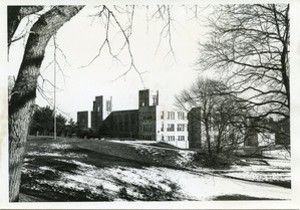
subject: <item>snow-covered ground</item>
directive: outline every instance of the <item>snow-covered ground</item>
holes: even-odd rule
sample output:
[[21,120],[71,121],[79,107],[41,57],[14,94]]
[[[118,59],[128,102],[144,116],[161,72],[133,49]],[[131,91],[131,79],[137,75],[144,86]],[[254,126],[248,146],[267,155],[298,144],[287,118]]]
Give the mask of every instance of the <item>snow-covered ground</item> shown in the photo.
[[198,168],[195,170],[200,171],[204,171],[208,173],[224,175],[224,176],[236,178],[245,180],[261,182],[266,182],[270,183],[281,182],[290,183],[291,177],[291,163],[289,159],[278,159],[256,158],[241,158],[238,164],[234,163],[229,169],[219,170],[221,169]]
[[276,149],[272,150],[266,150],[262,152],[262,155],[266,157],[276,158],[277,159],[290,160],[291,154],[285,149]]
[[[42,195],[44,199],[62,200],[69,201],[79,200],[104,201],[140,201],[195,200],[199,201],[218,200],[222,197],[228,199],[291,199],[291,189],[270,184],[264,183],[277,181],[288,182],[290,179],[290,160],[286,159],[261,159],[249,158],[241,159],[239,164],[234,164],[230,169],[222,170],[203,168],[190,168],[178,169],[148,165],[130,160],[99,154],[85,150],[81,150],[66,142],[58,143],[49,142],[39,146],[39,141],[35,144],[30,143],[32,147],[27,151],[22,174],[21,192],[36,196]],[[179,150],[175,157],[179,165],[184,162],[191,161],[193,157],[193,152]],[[134,146],[142,153],[153,153],[154,157],[162,148],[157,149],[151,146],[139,145]],[[35,150],[39,147],[39,151]]]
[[[257,198],[279,199],[290,199],[291,193],[290,189],[275,186],[270,184],[254,183],[214,176],[207,174],[197,173],[161,167],[145,167],[141,168],[123,167],[99,168],[95,166],[72,160],[63,160],[64,162],[78,165],[77,170],[70,172],[60,173],[53,168],[49,167],[39,167],[40,173],[44,173],[48,171],[60,174],[59,180],[37,180],[39,184],[47,185],[52,187],[51,189],[69,188],[69,190],[89,192],[88,196],[93,197],[90,195],[105,193],[109,200],[113,201],[126,200],[129,198],[132,200],[151,200],[149,192],[145,193],[142,189],[151,189],[154,193],[158,193],[169,201],[172,197],[175,200],[213,200],[219,196],[230,195],[239,195]],[[23,173],[31,173],[31,170],[23,170]],[[155,198],[159,200],[164,198]],[[127,189],[122,193],[123,189]]]

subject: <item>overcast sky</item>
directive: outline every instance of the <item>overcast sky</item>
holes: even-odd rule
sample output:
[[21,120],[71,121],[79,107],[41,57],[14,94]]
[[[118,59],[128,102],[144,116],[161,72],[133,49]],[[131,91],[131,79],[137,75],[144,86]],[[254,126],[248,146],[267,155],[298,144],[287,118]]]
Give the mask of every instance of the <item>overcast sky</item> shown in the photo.
[[[203,26],[203,18],[193,19],[191,13],[187,15],[187,9],[181,6],[173,6],[171,13],[173,19],[171,43],[175,53],[175,57],[169,53],[169,38],[160,35],[165,22],[155,19],[147,22],[147,18],[151,18],[151,7],[147,17],[146,8],[136,8],[133,27],[133,32],[130,38],[132,52],[135,64],[140,72],[144,72],[142,76],[144,84],[135,70],[131,70],[128,74],[113,82],[117,78],[127,70],[130,59],[126,50],[119,57],[123,64],[112,59],[108,52],[107,46],[103,48],[102,54],[91,64],[84,68],[96,55],[105,37],[104,23],[98,18],[94,19],[90,16],[101,9],[90,6],[84,9],[60,29],[56,37],[57,43],[67,59],[68,63],[64,61],[64,57],[58,50],[57,57],[64,74],[57,70],[57,107],[67,115],[75,120],[77,111],[91,111],[94,98],[99,95],[112,96],[113,102],[113,110],[132,109],[137,108],[138,90],[145,88],[160,91],[160,103],[169,106],[174,105],[174,95],[190,85],[201,72],[196,70],[195,63],[199,52],[197,42],[204,40],[205,30]],[[21,61],[25,42],[21,40],[10,47],[10,74],[16,75]],[[54,65],[47,66],[53,59],[53,42],[51,39],[41,69],[42,76],[53,82]],[[114,52],[118,51],[123,42],[115,24],[111,29],[110,34],[112,47]],[[44,89],[46,94],[53,99],[53,88],[48,84],[44,82]],[[38,95],[36,102],[41,106],[47,105],[47,101]],[[24,22],[16,34],[21,34],[25,27]],[[162,43],[158,46],[160,38]],[[126,21],[123,16],[121,21]]]

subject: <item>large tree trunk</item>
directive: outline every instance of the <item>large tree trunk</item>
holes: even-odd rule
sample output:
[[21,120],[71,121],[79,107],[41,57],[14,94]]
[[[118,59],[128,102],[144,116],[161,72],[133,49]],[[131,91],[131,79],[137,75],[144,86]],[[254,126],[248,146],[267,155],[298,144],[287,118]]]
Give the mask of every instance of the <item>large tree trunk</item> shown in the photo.
[[81,10],[84,6],[58,6],[53,8],[39,18],[37,22],[33,26],[27,42],[23,58],[15,85],[12,91],[12,95],[9,104],[9,201],[18,201],[22,164],[23,160],[25,143],[26,143],[27,133],[34,106],[36,94],[37,81],[41,64],[43,60],[46,46],[50,39],[64,23],[68,21]]

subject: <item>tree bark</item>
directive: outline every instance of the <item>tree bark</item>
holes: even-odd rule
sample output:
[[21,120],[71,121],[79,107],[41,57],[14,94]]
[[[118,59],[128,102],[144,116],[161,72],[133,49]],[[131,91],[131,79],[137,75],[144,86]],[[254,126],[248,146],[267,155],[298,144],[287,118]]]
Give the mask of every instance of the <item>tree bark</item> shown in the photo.
[[15,85],[12,91],[12,95],[9,104],[9,201],[12,202],[18,201],[20,184],[21,172],[25,146],[29,124],[32,117],[36,94],[37,82],[41,64],[43,60],[47,44],[50,39],[64,23],[68,21],[81,10],[84,6],[57,6],[41,16],[31,29],[31,33],[27,41],[23,58]]

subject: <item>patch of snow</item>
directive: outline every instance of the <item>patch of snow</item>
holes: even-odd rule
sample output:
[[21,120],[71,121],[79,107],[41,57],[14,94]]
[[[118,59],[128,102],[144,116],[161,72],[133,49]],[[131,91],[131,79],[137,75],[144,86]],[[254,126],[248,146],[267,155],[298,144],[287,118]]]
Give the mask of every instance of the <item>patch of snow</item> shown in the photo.
[[56,149],[63,150],[72,148],[72,145],[67,144],[63,144],[53,143],[49,145],[52,149]]
[[53,156],[62,157],[63,155],[59,153],[42,152],[32,151],[33,152],[28,152],[27,155],[30,156]]
[[250,180],[263,182],[266,181],[272,182],[273,181],[290,181],[291,179],[291,175],[289,172],[287,173],[266,172],[253,172],[247,171],[249,172],[238,173],[240,172],[232,172],[225,174],[227,175],[238,178]]
[[96,166],[84,163],[80,161],[74,160],[60,159],[55,159],[62,162],[63,162],[75,164],[82,167],[89,168],[94,168],[92,169],[96,168]]
[[33,158],[24,158],[24,162],[29,162],[35,159]]
[[27,155],[30,156],[43,156],[60,157],[77,158],[84,158],[88,156],[85,154],[80,154],[72,152],[69,152],[65,154],[56,152],[50,152],[52,151],[47,152],[43,152],[31,151],[33,152],[28,152]]
[[244,161],[250,165],[238,165],[236,164],[231,167],[230,171],[277,171],[282,170],[287,171],[291,169],[291,164],[289,160],[279,159],[257,159],[251,158],[253,159],[248,159]]
[[188,173],[181,171],[173,171],[169,169],[164,171],[164,175],[170,178],[174,181],[180,186],[182,193],[188,196],[197,200],[210,200],[217,196],[238,194],[242,195],[262,198],[279,199],[291,199],[291,190],[284,188],[266,184],[258,183],[253,183],[245,181],[226,179],[228,178],[209,176],[211,175],[203,175],[201,176]]
[[190,162],[193,161],[195,153],[196,152],[188,151],[179,151],[178,154],[179,154],[177,159],[176,160],[176,164],[180,166],[184,166],[185,164]]
[[262,155],[266,157],[269,157],[279,159],[277,158],[283,159],[290,160],[291,157],[289,152],[287,150],[283,149],[279,149],[275,150],[268,150],[262,151]]
[[283,159],[279,160],[281,159],[266,159],[266,160],[271,166],[280,168],[284,168],[289,169],[291,168],[291,164],[290,160]]
[[67,152],[69,153],[63,154],[64,157],[75,158],[85,158],[89,156],[86,154],[80,154],[72,152]]
[[44,171],[48,170],[49,171],[55,172],[56,170],[47,166],[40,166],[39,169]]

